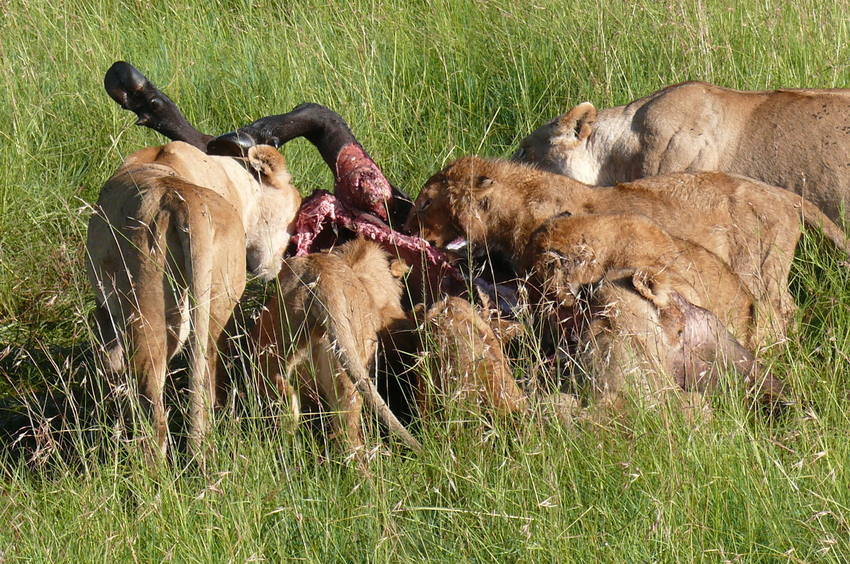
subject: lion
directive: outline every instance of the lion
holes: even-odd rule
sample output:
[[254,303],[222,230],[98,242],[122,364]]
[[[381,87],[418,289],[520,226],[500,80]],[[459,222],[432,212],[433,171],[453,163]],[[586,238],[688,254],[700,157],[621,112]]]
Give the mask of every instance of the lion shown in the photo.
[[478,308],[465,299],[458,297],[445,297],[427,308],[423,303],[419,305],[403,320],[391,326],[388,335],[383,338],[386,355],[394,359],[396,367],[404,366],[406,373],[412,374],[415,401],[420,417],[429,417],[438,407],[451,405],[506,416],[523,412],[529,407],[526,396],[517,383],[503,349],[503,342],[514,328],[512,323],[499,319],[491,319],[487,312]]
[[801,234],[801,220],[821,228],[826,236],[846,252],[850,252],[846,235],[813,204],[785,190],[740,176],[717,172],[678,173],[646,178],[612,187],[594,188],[570,178],[516,162],[468,156],[459,159],[431,177],[422,188],[404,228],[440,247],[455,248],[466,243],[502,253],[518,264],[533,232],[547,219],[558,214],[585,215],[603,213],[643,214],[672,236],[703,247],[731,267],[754,297],[759,318],[773,324],[771,331],[781,336],[795,308],[787,283],[794,251]]
[[624,278],[631,277],[631,284],[638,293],[660,310],[668,308],[674,291],[690,303],[710,311],[726,325],[738,339],[750,344],[756,332],[752,296],[736,274],[714,254],[700,246],[671,236],[646,216],[626,214],[605,214],[578,216],[560,214],[548,220],[532,234],[521,258],[520,268],[531,275],[531,283],[546,292],[545,287],[557,288],[564,306],[571,306],[580,288],[600,281],[613,272]]
[[390,262],[388,254],[373,242],[358,238],[325,253],[315,253],[286,260],[279,277],[281,295],[270,302],[258,321],[253,337],[257,347],[261,376],[260,389],[262,396],[289,400],[294,414],[299,415],[303,404],[326,407],[333,415],[332,432],[357,456],[361,458],[364,442],[360,420],[364,400],[388,428],[414,450],[420,451],[421,445],[398,420],[380,395],[368,371],[376,352],[379,333],[398,320],[406,318],[401,306],[402,286],[400,279],[407,270],[407,265],[397,259]]
[[688,82],[667,87],[626,105],[598,111],[589,101],[582,103],[537,129],[521,142],[514,159],[569,176],[590,185],[612,185],[644,177],[679,171],[715,170],[739,174],[790,190],[812,202],[836,223],[850,229],[850,121],[850,89],[749,91],[734,90],[702,82]]
[[528,273],[532,300],[543,312],[549,310],[545,336],[551,341],[562,341],[564,331],[571,337],[582,367],[591,375],[592,387],[598,395],[617,398],[627,382],[645,398],[654,394],[702,392],[716,387],[724,368],[749,378],[758,370],[751,353],[741,342],[752,346],[754,328],[752,296],[734,273],[719,258],[701,247],[670,236],[645,216],[602,214],[585,216],[558,215],[548,220],[532,235],[523,255],[522,268]]
[[169,361],[189,343],[190,357],[190,443],[197,450],[206,431],[215,391],[217,355],[224,342],[223,332],[246,285],[246,267],[265,280],[274,276],[280,267],[300,202],[299,192],[293,187],[283,157],[271,146],[258,146],[241,162],[230,158],[209,156],[186,143],[175,142],[134,152],[103,187],[87,229],[88,277],[96,295],[95,321],[102,344],[105,369],[114,374],[128,373],[138,381],[139,390],[152,412],[154,452],[167,452],[167,425],[163,394]]

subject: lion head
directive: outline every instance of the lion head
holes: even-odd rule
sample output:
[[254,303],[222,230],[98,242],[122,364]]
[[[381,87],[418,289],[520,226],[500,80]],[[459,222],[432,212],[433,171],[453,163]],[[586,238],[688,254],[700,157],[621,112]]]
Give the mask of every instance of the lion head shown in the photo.
[[589,102],[583,102],[566,113],[541,126],[522,140],[512,159],[517,162],[532,164],[543,170],[566,175],[586,183],[595,184],[598,179],[598,171],[587,145],[597,117],[597,109]]
[[428,179],[416,200],[404,228],[407,232],[418,235],[436,246],[455,250],[467,243],[476,244],[484,242],[488,234],[494,214],[493,198],[497,184],[492,174],[493,162],[469,155],[457,160]]

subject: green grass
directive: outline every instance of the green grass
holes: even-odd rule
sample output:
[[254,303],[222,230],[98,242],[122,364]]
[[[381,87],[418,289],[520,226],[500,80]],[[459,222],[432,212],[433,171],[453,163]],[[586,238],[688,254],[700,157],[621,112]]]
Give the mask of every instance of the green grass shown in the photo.
[[[83,268],[86,206],[126,154],[163,139],[139,127],[103,93],[102,75],[114,60],[128,59],[173,97],[202,131],[223,132],[264,115],[287,111],[301,101],[318,101],[340,111],[393,183],[414,193],[428,176],[453,157],[469,153],[504,157],[536,125],[585,99],[601,107],[626,102],[671,83],[696,78],[738,88],[850,87],[850,21],[846,1],[530,2],[472,0],[319,2],[226,1],[153,3],[98,0],[13,1],[0,2],[0,395],[16,394],[34,407],[39,389],[91,387],[96,377],[85,365],[92,300]],[[542,412],[521,423],[484,430],[478,425],[433,421],[422,430],[426,453],[415,457],[396,447],[378,449],[368,480],[307,433],[291,436],[254,420],[222,418],[215,439],[217,450],[204,474],[186,459],[153,472],[139,460],[137,446],[121,440],[105,415],[44,438],[35,457],[0,464],[0,561],[161,561],[554,561],[845,561],[850,558],[850,420],[850,281],[837,256],[815,237],[806,237],[794,265],[792,286],[802,310],[789,341],[765,353],[766,361],[790,383],[797,405],[775,423],[746,411],[735,394],[717,399],[715,420],[696,426],[644,413],[623,429],[561,428]],[[329,187],[331,176],[311,145],[299,140],[284,147],[295,181],[304,192]]]

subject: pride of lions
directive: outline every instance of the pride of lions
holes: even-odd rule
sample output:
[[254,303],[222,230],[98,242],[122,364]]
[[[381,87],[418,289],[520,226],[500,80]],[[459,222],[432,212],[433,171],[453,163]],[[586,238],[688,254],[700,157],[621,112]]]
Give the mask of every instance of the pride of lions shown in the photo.
[[[248,354],[259,375],[255,388],[269,404],[299,417],[304,410],[328,412],[332,434],[352,453],[363,452],[362,406],[366,405],[389,431],[416,451],[422,446],[405,424],[411,417],[437,417],[449,404],[479,409],[493,418],[527,412],[540,394],[561,394],[574,417],[618,415],[631,399],[649,405],[704,406],[705,396],[724,386],[739,386],[752,401],[776,407],[788,397],[783,382],[759,365],[759,350],[782,339],[796,310],[787,283],[802,224],[819,228],[830,242],[850,255],[847,208],[850,196],[850,90],[790,90],[743,92],[695,82],[671,86],[625,106],[599,111],[584,102],[526,137],[512,160],[463,156],[429,178],[412,204],[385,179],[337,114],[316,104],[264,119],[217,139],[194,130],[171,101],[130,65],[118,62],[106,75],[109,95],[173,142],[132,153],[104,186],[88,228],[89,277],[98,302],[95,314],[106,370],[135,380],[153,425],[147,445],[162,455],[169,442],[163,392],[171,360],[185,347],[189,351],[189,445],[200,452],[220,391],[229,354]],[[336,174],[337,200],[324,192],[302,202],[276,146],[299,134],[311,139]],[[248,352],[232,353],[226,342],[246,283],[246,269],[265,280],[277,278],[279,292],[259,313]],[[511,339],[520,339],[540,357],[538,373],[520,374],[511,358]],[[377,366],[382,374],[401,394],[378,389]],[[309,253],[296,242],[310,239]]]

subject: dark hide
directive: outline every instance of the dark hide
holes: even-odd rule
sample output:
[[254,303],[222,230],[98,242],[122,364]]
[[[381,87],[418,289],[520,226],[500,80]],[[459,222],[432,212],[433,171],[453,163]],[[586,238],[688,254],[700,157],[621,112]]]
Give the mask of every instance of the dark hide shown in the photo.
[[172,140],[186,142],[206,152],[206,144],[214,137],[202,133],[190,124],[174,102],[162,92],[132,65],[123,61],[117,61],[109,68],[104,78],[104,86],[109,96],[124,109],[134,112],[138,118],[135,124],[150,128]]
[[749,395],[765,406],[774,407],[779,405],[788,394],[784,383],[763,370],[750,351],[740,344],[719,319],[710,312],[687,301],[677,292],[672,292],[670,305],[660,312],[662,323],[668,331],[674,331],[677,338],[671,340],[678,345],[672,360],[670,369],[677,383],[685,390],[711,393],[728,384],[723,378],[730,375],[743,382]]
[[212,154],[238,156],[244,154],[250,146],[257,144],[267,144],[278,147],[297,137],[303,137],[314,145],[335,175],[335,195],[347,205],[353,208],[369,212],[389,222],[392,226],[399,226],[403,224],[412,206],[412,200],[403,192],[390,184],[357,140],[348,125],[339,114],[324,106],[313,103],[302,103],[288,113],[262,118],[233,132],[214,139],[208,144],[208,151]]

